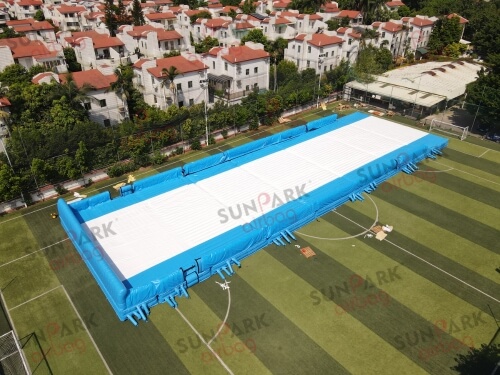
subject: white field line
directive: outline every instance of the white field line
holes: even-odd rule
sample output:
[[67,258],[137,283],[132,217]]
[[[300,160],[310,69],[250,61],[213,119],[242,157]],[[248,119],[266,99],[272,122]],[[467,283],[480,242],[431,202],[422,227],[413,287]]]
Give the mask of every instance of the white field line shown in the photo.
[[182,313],[177,306],[175,309],[198,337],[203,343],[208,348],[221,364],[230,375],[234,375],[232,371],[231,370],[220,357],[214,350],[211,346],[207,344],[207,343],[202,336]]
[[0,264],[0,268],[24,258],[32,255],[49,248],[53,246],[66,241],[70,239],[69,238],[65,238],[65,239],[58,241],[52,244],[30,253],[15,259],[3,264]]
[[227,320],[229,315],[231,303],[231,298],[230,289],[229,286],[227,289],[228,293],[228,305],[225,317],[219,329],[215,335],[208,341],[207,345],[209,345],[214,341],[225,326]]
[[9,311],[11,311],[26,304],[43,296],[63,286],[61,285],[58,286],[53,288],[39,295],[24,302],[16,306],[9,309]]
[[476,157],[478,157],[479,158],[486,154],[488,151],[492,151],[489,149],[483,152],[483,153]]
[[500,185],[500,183],[498,182],[492,181],[483,177],[482,177],[466,171],[453,167],[452,167],[448,165],[434,160],[429,160],[432,162],[448,167],[460,172],[467,174],[480,179],[484,180],[493,184]]
[[[386,239],[385,241],[412,256],[427,264],[436,269],[467,286],[473,289],[487,297],[500,304],[500,300],[499,300],[492,296],[479,289],[459,278],[446,271],[441,268],[409,251],[398,245]],[[337,212],[337,214],[350,221],[356,225],[362,228],[366,229],[360,224],[341,214]]]
[[94,340],[90,332],[81,316],[72,301],[69,295],[63,285],[61,285],[63,289],[64,292],[77,315],[88,334],[90,339],[95,347],[95,348],[109,373],[109,374],[113,374],[112,373],[107,363],[99,349]]

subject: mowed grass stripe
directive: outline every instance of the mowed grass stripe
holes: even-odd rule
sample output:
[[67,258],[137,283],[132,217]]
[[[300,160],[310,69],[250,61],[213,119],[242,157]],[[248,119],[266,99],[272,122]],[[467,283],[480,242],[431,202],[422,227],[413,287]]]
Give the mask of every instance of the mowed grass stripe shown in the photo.
[[475,169],[465,164],[457,163],[449,159],[446,159],[441,157],[436,160],[426,160],[424,164],[440,170],[444,170],[447,173],[451,174],[468,181],[475,183],[483,183],[489,187],[492,190],[500,192],[500,177],[497,175],[493,175],[480,170]]
[[[447,267],[453,266],[452,264],[448,264],[448,260],[454,263],[461,268],[462,275],[466,276],[470,280],[478,280],[482,281],[481,285],[491,290],[495,283],[498,275],[492,266],[498,260],[498,255],[462,237],[457,236],[443,228],[439,227],[428,221],[417,216],[410,212],[405,211],[394,205],[373,196],[375,203],[379,209],[384,222],[391,223],[395,226],[395,232],[399,233],[430,249],[444,261]],[[365,205],[353,204],[348,206],[359,212],[367,215],[371,218],[371,211],[366,211]]]
[[499,231],[488,225],[479,222],[465,215],[453,211],[429,200],[403,189],[399,189],[391,183],[387,183],[391,188],[391,194],[385,194],[375,191],[375,196],[400,208],[432,223],[457,235],[477,244],[482,247],[500,255],[500,247],[498,241],[500,235]]
[[453,140],[453,142],[450,142],[448,147],[456,151],[468,154],[473,157],[484,159],[500,164],[500,152],[499,152],[488,147],[478,145],[457,140]]
[[[445,172],[440,172],[439,169],[434,168],[435,164],[431,167],[426,166],[425,170],[430,172],[421,172],[417,176],[422,177],[426,182],[440,186],[454,192],[495,208],[500,208],[500,185],[491,184],[484,180],[472,177],[469,175],[454,170]],[[474,182],[467,180],[469,179],[474,179]],[[432,175],[433,171],[436,171],[434,176]],[[439,166],[439,168],[444,168],[443,166]]]
[[448,159],[459,163],[467,165],[475,169],[484,171],[493,175],[497,174],[500,167],[499,163],[485,159],[472,157],[470,155],[459,152],[450,148],[445,148],[443,151],[443,156]]
[[[338,293],[337,305],[352,306],[346,309],[348,313],[416,364],[427,371],[439,374],[450,373],[449,368],[450,361],[449,354],[441,353],[425,361],[422,360],[422,350],[428,347],[428,342],[417,341],[413,346],[402,344],[398,340],[398,336],[403,335],[408,332],[429,332],[430,327],[429,322],[390,296],[389,300],[386,294],[376,286],[368,288],[358,288],[354,294],[349,288],[347,293]],[[319,291],[325,290],[328,298],[331,285],[342,286],[351,279],[354,272],[341,263],[330,257],[322,250],[301,236],[300,242],[302,246],[311,246],[319,257],[316,262],[304,262],[304,258],[293,251],[293,245],[288,245],[285,250],[271,251],[267,250],[268,253],[308,283],[315,289]],[[458,344],[456,339],[444,332],[440,332],[444,342]],[[327,243],[326,248],[333,249],[335,245]],[[368,307],[362,308],[363,305]]]
[[[164,374],[164,370],[157,361],[158,357],[167,360],[173,372],[181,374],[188,373],[181,361],[152,324],[142,324],[139,329],[128,322],[121,322],[107,300],[100,288],[75,249],[69,241],[55,246],[51,251],[45,254],[48,261],[56,271],[52,272],[48,265],[42,270],[32,272],[34,278],[51,276],[64,285],[70,297],[83,319],[93,317],[94,324],[88,327],[95,341],[113,373],[120,374],[147,373],[152,374]],[[37,240],[41,243],[45,243],[61,237],[64,233],[57,220],[47,219],[49,213],[44,210],[26,216],[25,220]]]
[[[173,349],[191,374],[227,374],[227,372],[205,345],[201,341],[195,333],[176,311],[166,304],[153,308],[150,319]],[[228,325],[233,328],[235,332],[231,332],[228,328],[224,328],[218,337],[211,344],[212,348],[235,374],[271,374],[253,353],[256,349],[255,342],[251,335],[245,332],[245,327],[242,320],[246,318],[233,317],[232,313]],[[178,298],[179,309],[188,320],[202,336],[207,343],[217,332],[222,321],[199,297],[191,288],[189,294],[189,299]],[[219,293],[227,294],[227,290],[223,292],[219,285],[214,285],[219,289]]]
[[[406,306],[433,324],[443,320],[456,323],[458,328],[448,332],[457,339],[461,339],[465,336],[471,336],[475,343],[487,343],[491,338],[491,327],[494,323],[493,319],[485,314],[481,314],[482,319],[478,321],[478,325],[473,325],[473,316],[479,314],[477,308],[404,266],[371,247],[381,243],[373,238],[358,237],[328,246],[324,240],[308,238],[310,242],[323,250],[332,258],[346,266],[355,273],[370,281],[367,285],[371,284],[386,292],[393,298]],[[349,228],[351,222],[347,219],[337,215],[337,220],[333,214],[329,219],[334,223],[324,220],[314,224],[314,229],[304,228],[302,232],[313,232],[321,236],[329,235],[339,237],[345,237],[350,234],[338,228],[345,225]],[[381,245],[392,246],[383,241]],[[354,276],[350,281],[358,281]],[[466,323],[462,325],[462,320]],[[360,283],[352,283],[356,285]]]
[[[496,302],[477,291],[468,287],[459,281],[408,254],[395,246],[389,244],[384,241],[374,241],[369,245],[374,249],[402,264],[413,271],[438,285],[453,294],[458,296],[485,313],[489,314],[487,304]],[[438,267],[498,299],[498,288],[495,282],[493,282],[477,273],[425,246],[416,240],[406,236],[398,231],[397,225],[387,239],[399,246],[424,259]],[[370,227],[372,218],[365,215],[348,206],[343,206],[338,212],[354,221],[366,227]],[[340,225],[337,218],[330,218],[331,222]],[[350,232],[345,224],[341,222],[346,231]]]
[[[400,353],[397,349],[383,340],[359,321],[348,314],[338,314],[335,309],[337,305],[332,301],[321,301],[311,298],[312,294],[318,292],[313,287],[274,258],[265,251],[261,251],[244,261],[248,267],[238,271],[238,275],[248,282],[265,298],[270,301],[292,321],[350,372],[354,374],[370,373],[377,374],[416,374],[426,372]],[[300,257],[305,266],[316,261],[312,259],[304,259],[297,249],[289,247],[285,248],[269,249],[269,252],[294,252],[296,257]],[[271,284],[265,275],[272,275],[273,282]],[[330,275],[325,275],[331,280]],[[384,353],[383,358],[379,353]]]
[[[297,326],[292,322],[275,306],[264,298],[249,284],[240,277],[237,273],[230,278],[231,295],[233,302],[231,306],[231,317],[237,317],[236,322],[243,317],[253,322],[252,329],[250,328],[248,334],[253,338],[257,349],[254,353],[272,374],[293,374],[298,372],[312,374],[348,374],[346,370],[319,345],[310,338]],[[208,281],[194,286],[197,294],[222,321],[225,315],[227,307],[227,296],[214,288]],[[272,284],[273,274],[261,274],[257,266],[251,270],[258,273]],[[258,329],[257,321],[261,322]],[[242,267],[246,267],[244,262]]]
[[[441,176],[435,173],[424,171],[420,172],[418,171],[412,175],[401,173],[387,181],[387,183],[378,191],[384,195],[389,195],[392,191],[393,186],[394,188],[406,190],[423,198],[461,214],[465,215],[483,224],[490,226],[495,229],[500,230],[500,218],[498,209],[469,197],[453,191],[431,182],[436,182]],[[433,179],[428,179],[430,175]],[[500,204],[500,198],[498,203]]]

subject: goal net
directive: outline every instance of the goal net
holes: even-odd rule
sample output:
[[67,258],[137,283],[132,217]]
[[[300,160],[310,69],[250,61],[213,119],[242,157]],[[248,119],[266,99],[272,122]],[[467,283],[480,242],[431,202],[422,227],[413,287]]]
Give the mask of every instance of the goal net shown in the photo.
[[429,133],[434,130],[439,132],[444,133],[457,137],[461,140],[463,140],[467,137],[468,133],[468,127],[463,127],[434,119],[430,123]]
[[21,349],[13,331],[10,331],[1,336],[0,337],[0,373],[7,375],[29,375],[30,373],[26,362]]

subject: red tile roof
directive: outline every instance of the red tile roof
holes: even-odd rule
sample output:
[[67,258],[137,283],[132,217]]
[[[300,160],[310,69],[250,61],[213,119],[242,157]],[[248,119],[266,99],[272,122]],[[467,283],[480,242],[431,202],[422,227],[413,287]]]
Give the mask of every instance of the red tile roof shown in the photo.
[[144,16],[150,20],[172,19],[176,19],[176,15],[172,12],[165,12],[161,13],[155,13],[145,14]]
[[10,48],[12,53],[13,58],[18,58],[34,56],[45,55],[49,53],[49,51],[41,41],[33,41],[25,37],[19,37],[13,38],[0,39],[0,46],[6,46]]
[[245,21],[241,22],[235,23],[235,29],[237,30],[250,29],[254,28],[254,26],[248,22]]
[[43,3],[43,1],[39,0],[20,0],[15,3],[21,6],[41,6]]
[[205,24],[206,27],[209,28],[213,29],[214,28],[224,27],[225,25],[228,21],[225,20],[220,18],[216,18],[214,19],[207,19],[206,23]]
[[10,101],[5,97],[1,97],[3,98],[0,98],[0,107],[9,106],[11,105]]
[[86,11],[86,8],[82,6],[70,6],[63,4],[59,6],[57,6],[54,8],[60,12],[58,13],[64,14],[73,13],[77,13],[81,12]]
[[182,38],[182,35],[180,34],[176,31],[172,30],[173,31],[161,29],[157,29],[157,37],[158,41],[183,39]]
[[381,29],[383,29],[389,32],[393,32],[392,33],[402,30],[402,25],[391,22],[385,22]]
[[324,13],[335,13],[340,11],[337,5],[338,4],[331,3],[327,3],[321,7],[321,11]]
[[342,18],[347,17],[351,19],[355,19],[361,16],[361,12],[353,10],[343,10],[335,17],[340,18]]
[[455,13],[453,13],[447,16],[448,19],[453,19],[451,18],[457,17],[459,18],[459,22],[460,24],[464,24],[469,22],[468,20]]
[[[270,57],[268,53],[263,50],[255,50],[247,46],[234,46],[228,48],[228,53],[220,56],[225,60],[231,63],[234,63],[248,61]],[[216,56],[218,52],[223,48],[220,47],[213,47],[208,53],[211,55]]]
[[[97,90],[106,89],[110,87],[111,83],[115,82],[117,78],[115,74],[109,75],[105,75],[97,69],[92,69],[84,71],[77,72],[73,72],[72,77],[77,87],[81,88],[86,84],[91,86]],[[60,74],[59,77],[62,83],[66,82],[68,74]]]
[[147,69],[151,74],[157,78],[162,77],[162,69],[168,69],[172,66],[176,67],[178,71],[182,74],[199,71],[207,69],[207,66],[200,61],[196,60],[191,61],[182,56],[177,56],[173,57],[157,59],[156,62],[157,66]]
[[312,34],[311,40],[308,40],[307,43],[318,47],[321,47],[329,45],[338,44],[342,44],[343,40],[340,38],[336,36],[330,36],[323,34]]
[[55,73],[51,72],[44,72],[36,75],[32,78],[32,83],[36,84],[40,84],[40,83],[44,78],[49,77],[56,79],[58,79],[58,76],[54,77],[55,75]]
[[123,46],[125,45],[119,38],[115,37],[103,36],[104,37],[94,38],[92,39],[94,48],[105,48],[112,47]]
[[304,14],[300,14],[296,16],[299,19],[303,19],[307,16],[309,16],[309,20],[321,20],[324,18],[317,14],[307,14],[309,15]]
[[415,17],[411,22],[413,25],[421,27],[422,26],[426,26],[433,25],[434,23],[434,21],[427,19]]
[[384,4],[389,7],[397,7],[406,5],[401,1],[397,0],[393,1],[387,2]]
[[142,35],[143,35],[144,32],[149,31],[153,31],[157,28],[155,28],[151,25],[147,25],[138,26],[134,26],[132,30],[128,30],[127,33],[128,34],[133,37],[138,37]]

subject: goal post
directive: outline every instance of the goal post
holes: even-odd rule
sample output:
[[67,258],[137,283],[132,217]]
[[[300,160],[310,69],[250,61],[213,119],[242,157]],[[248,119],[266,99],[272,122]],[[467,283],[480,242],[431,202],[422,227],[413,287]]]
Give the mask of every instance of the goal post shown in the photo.
[[18,341],[13,330],[0,336],[0,373],[8,375],[30,375],[30,371]]
[[464,127],[456,125],[435,119],[432,119],[429,129],[429,133],[434,130],[439,132],[444,133],[457,137],[461,140],[467,139],[468,131],[469,127]]

